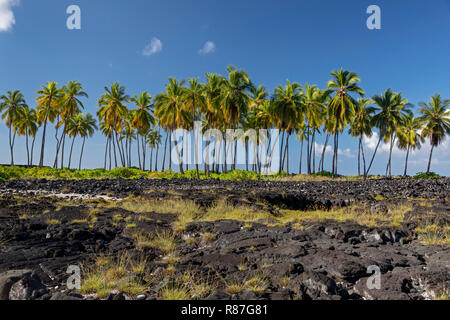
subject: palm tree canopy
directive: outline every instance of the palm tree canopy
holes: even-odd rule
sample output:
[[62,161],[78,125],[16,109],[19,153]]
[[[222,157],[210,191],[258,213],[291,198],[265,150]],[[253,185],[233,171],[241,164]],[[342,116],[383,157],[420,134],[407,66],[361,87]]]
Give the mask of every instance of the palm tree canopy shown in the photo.
[[130,100],[136,104],[137,109],[132,111],[132,124],[138,131],[143,132],[147,132],[151,126],[155,124],[155,119],[153,115],[153,106],[151,102],[152,96],[147,92],[143,92],[139,95],[140,96],[136,95]]
[[41,90],[37,91],[38,97],[36,101],[38,104],[37,110],[38,120],[42,122],[48,120],[53,123],[58,113],[58,109],[60,104],[60,100],[62,96],[61,89],[57,89],[57,85],[59,85],[55,82],[47,82],[47,86],[41,86]]
[[244,70],[238,70],[232,66],[227,67],[228,75],[228,79],[222,80],[222,88],[219,100],[219,105],[223,108],[224,118],[226,122],[233,126],[239,122],[242,114],[246,114],[248,109],[250,97],[246,94],[252,85],[249,76]]
[[372,136],[372,118],[374,113],[376,109],[368,104],[372,104],[372,100],[367,98],[359,98],[355,106],[355,112],[353,121],[350,126],[349,133],[350,134],[355,137],[359,137],[363,135],[370,137]]
[[97,113],[100,120],[108,123],[113,126],[114,130],[121,131],[122,127],[122,121],[126,116],[128,112],[127,108],[125,104],[130,101],[130,97],[125,93],[126,88],[122,86],[117,82],[114,82],[109,89],[109,87],[105,87],[106,94],[105,92],[98,101],[98,105],[100,108]]
[[303,100],[302,89],[301,85],[295,82],[291,83],[288,79],[286,86],[278,86],[275,90],[274,96],[273,96],[274,120],[278,128],[285,129],[294,129],[298,127],[298,124],[302,123],[301,118],[302,120],[304,112],[303,107]]
[[191,122],[191,114],[185,109],[185,105],[183,101],[183,98],[185,94],[184,81],[178,81],[175,79],[169,77],[169,84],[166,84],[166,92],[159,94],[155,99],[155,113],[163,127],[167,127],[174,129],[182,127]]
[[18,90],[14,91],[8,91],[6,95],[0,96],[0,113],[5,112],[1,115],[1,119],[4,120],[6,119],[6,124],[8,127],[15,126],[15,122],[20,118],[21,114],[21,108],[28,108],[23,94]]
[[60,113],[61,119],[60,125],[66,121],[71,117],[81,112],[81,109],[84,109],[84,106],[82,102],[79,98],[83,97],[88,98],[87,93],[83,91],[84,89],[78,81],[69,81],[68,84],[61,89],[62,94],[61,101]]
[[416,149],[420,149],[424,139],[419,133],[423,126],[423,122],[419,117],[414,117],[412,113],[407,113],[402,116],[401,126],[397,129],[398,143],[398,148],[403,149],[411,148],[412,150]]
[[383,93],[372,98],[373,102],[376,107],[375,114],[372,119],[373,123],[372,124],[380,130],[380,137],[384,137],[386,142],[388,142],[391,134],[395,132],[397,127],[401,124],[402,116],[409,112],[409,110],[412,105],[406,99],[402,97],[401,93],[394,93],[390,88]]
[[422,136],[429,138],[432,146],[437,146],[442,143],[445,139],[447,134],[450,134],[450,110],[447,109],[450,105],[450,100],[443,100],[439,94],[434,95],[436,96],[431,97],[431,101],[429,103],[421,102],[420,104],[421,108],[418,112],[423,115],[419,118],[425,123],[425,125],[422,131]]
[[329,105],[329,117],[334,118],[332,122],[335,130],[342,132],[343,130],[352,119],[354,112],[356,101],[351,94],[357,94],[361,96],[365,94],[364,90],[358,86],[360,79],[356,73],[341,69],[342,70],[335,70],[331,72],[332,79],[327,83],[327,89],[335,94]]

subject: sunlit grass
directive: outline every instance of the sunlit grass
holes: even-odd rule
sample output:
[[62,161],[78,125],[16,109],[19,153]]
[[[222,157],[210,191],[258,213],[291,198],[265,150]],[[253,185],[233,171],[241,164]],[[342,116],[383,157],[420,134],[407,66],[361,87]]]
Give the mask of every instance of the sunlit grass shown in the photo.
[[426,224],[420,226],[415,230],[418,235],[419,239],[423,244],[428,245],[450,245],[450,226],[448,225],[443,226],[436,224]]
[[120,291],[135,296],[144,293],[148,289],[148,284],[140,274],[145,271],[146,259],[141,257],[139,260],[133,260],[127,254],[122,254],[116,258],[112,258],[103,256],[99,256],[93,265],[87,267],[83,267],[83,279],[81,291],[82,294],[94,294],[100,299],[105,298],[114,290]]
[[157,232],[154,234],[150,234],[138,233],[134,234],[134,238],[136,239],[138,247],[144,247],[155,248],[161,250],[165,254],[173,254],[176,248],[177,243],[176,238],[173,232],[165,230],[161,232]]

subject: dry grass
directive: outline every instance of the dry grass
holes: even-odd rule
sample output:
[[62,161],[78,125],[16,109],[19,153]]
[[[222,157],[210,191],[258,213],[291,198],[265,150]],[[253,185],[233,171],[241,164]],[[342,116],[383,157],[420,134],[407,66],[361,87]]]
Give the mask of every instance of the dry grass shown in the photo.
[[83,271],[84,279],[82,283],[81,294],[94,294],[101,299],[106,297],[113,291],[121,291],[127,294],[133,295],[137,295],[145,293],[148,287],[149,282],[140,275],[144,272],[146,264],[146,259],[142,258],[136,261],[132,259],[125,254],[121,254],[118,258],[113,258],[102,256],[98,257],[94,265],[87,267],[83,267]]
[[157,234],[151,235],[142,233],[138,233],[134,234],[134,237],[137,241],[137,247],[143,247],[154,248],[158,249],[167,255],[173,255],[177,245],[177,241],[176,237],[173,232],[169,231],[164,231],[160,232],[155,233]]
[[435,301],[436,300],[447,301],[449,300],[449,296],[450,294],[448,290],[446,289],[445,285],[444,285],[440,295],[436,297]]
[[56,219],[48,219],[47,222],[48,225],[57,225],[61,224],[61,221]]
[[419,240],[426,245],[450,245],[450,226],[448,225],[443,226],[435,224],[426,224],[422,225],[415,230],[418,235]]
[[268,287],[269,286],[269,282],[265,276],[264,275],[256,274],[258,275],[254,275],[251,279],[247,280],[245,284],[248,289],[254,292],[260,293],[265,291]]
[[215,283],[210,281],[209,276],[206,277],[198,275],[187,269],[181,276],[177,278],[173,278],[169,279],[168,284],[161,290],[159,294],[162,299],[167,300],[194,300],[205,299],[213,292],[216,287]]

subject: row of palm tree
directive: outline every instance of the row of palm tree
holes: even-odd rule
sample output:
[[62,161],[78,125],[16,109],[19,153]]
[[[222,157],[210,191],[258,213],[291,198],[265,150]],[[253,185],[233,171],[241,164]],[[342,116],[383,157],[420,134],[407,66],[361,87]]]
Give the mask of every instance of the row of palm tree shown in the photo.
[[[371,98],[366,98],[358,75],[345,69],[331,71],[331,79],[324,90],[312,85],[287,81],[286,85],[277,87],[272,95],[262,86],[256,86],[245,71],[229,66],[227,77],[207,72],[205,83],[200,83],[198,79],[189,79],[187,83],[170,77],[164,92],[153,97],[146,91],[132,97],[126,94],[126,88],[117,82],[105,88],[105,93],[99,98],[97,115],[101,131],[106,138],[104,158],[104,168],[131,167],[133,163],[132,155],[137,155],[137,162],[141,170],[165,170],[166,156],[169,155],[169,168],[172,168],[172,141],[181,173],[190,166],[183,164],[183,147],[184,135],[180,144],[174,136],[179,128],[194,132],[194,141],[197,141],[195,124],[200,122],[202,133],[206,139],[206,155],[213,158],[205,160],[204,169],[205,174],[236,169],[237,147],[239,141],[245,145],[246,170],[249,170],[249,149],[251,145],[255,151],[251,170],[261,173],[271,164],[263,155],[260,146],[265,146],[267,154],[272,155],[275,147],[280,148],[279,171],[289,172],[289,140],[295,134],[300,143],[299,173],[302,173],[303,157],[306,150],[306,173],[311,174],[325,170],[325,155],[331,143],[333,152],[330,170],[334,176],[338,175],[340,137],[347,130],[351,136],[358,138],[358,175],[368,177],[382,141],[390,146],[385,175],[392,176],[392,155],[395,145],[406,152],[404,175],[407,175],[408,161],[410,154],[428,140],[431,146],[427,172],[430,172],[433,152],[450,133],[450,100],[444,100],[438,93],[427,103],[422,102],[416,117],[412,111],[413,105],[399,93],[388,90]],[[17,135],[26,137],[27,165],[33,165],[33,151],[38,128],[43,128],[39,166],[43,166],[48,122],[55,123],[56,152],[53,166],[64,168],[66,138],[72,139],[67,166],[71,166],[72,152],[76,137],[82,137],[82,145],[79,164],[80,168],[86,138],[92,136],[97,128],[95,119],[90,115],[80,113],[84,106],[81,99],[88,96],[79,82],[71,81],[60,89],[56,82],[51,82],[38,91],[37,110],[28,107],[20,91],[11,91],[0,97],[0,109],[9,129],[9,142],[12,166],[14,163],[14,143]],[[370,157],[365,149],[364,138],[371,137],[376,132],[379,141]],[[278,129],[277,133],[270,133],[263,142],[261,136],[246,133],[248,129]],[[195,169],[199,178],[198,145],[194,142]],[[325,140],[319,158],[318,139],[325,135]],[[214,132],[226,138],[222,141]],[[164,149],[160,155],[164,136]],[[32,139],[30,152],[28,139]],[[157,161],[162,158],[160,169]],[[132,147],[136,141],[136,152]]]
[[[61,157],[61,168],[64,167],[65,142],[67,137],[72,139],[68,163],[68,167],[71,167],[72,154],[74,142],[77,137],[81,137],[83,141],[82,149],[80,154],[79,169],[81,166],[86,137],[92,137],[97,129],[96,121],[91,114],[82,114],[80,109],[85,108],[79,98],[82,97],[88,97],[79,82],[69,81],[68,85],[58,88],[56,82],[51,82],[38,91],[37,105],[36,109],[30,108],[26,102],[23,95],[20,91],[10,91],[5,95],[0,96],[0,112],[3,112],[2,119],[6,120],[6,124],[9,129],[9,142],[11,158],[11,165],[14,165],[14,149],[15,139],[17,135],[26,137],[27,165],[32,166],[35,142],[38,131],[43,126],[42,142],[39,162],[39,166],[43,167],[44,161],[45,148],[47,129],[47,125],[56,121],[55,127],[56,151],[54,167],[58,167],[59,154]],[[59,128],[63,128],[59,135]],[[31,138],[31,151],[29,141]]]

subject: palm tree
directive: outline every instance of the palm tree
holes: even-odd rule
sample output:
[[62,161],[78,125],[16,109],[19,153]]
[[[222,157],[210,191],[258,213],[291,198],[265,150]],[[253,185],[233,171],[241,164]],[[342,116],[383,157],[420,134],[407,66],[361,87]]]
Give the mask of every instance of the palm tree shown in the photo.
[[[220,129],[222,124],[224,123],[223,116],[223,111],[220,107],[219,101],[221,92],[222,84],[225,80],[224,78],[219,75],[212,73],[206,73],[206,83],[202,87],[202,93],[205,98],[204,127],[204,132],[211,128]],[[210,137],[206,136],[206,151],[205,172],[207,172],[208,178],[210,175],[210,166],[209,153],[211,142]],[[216,156],[216,147],[218,141],[214,140],[213,159],[212,167],[214,168]]]
[[300,84],[296,83],[291,83],[288,79],[286,86],[278,86],[275,90],[274,96],[272,98],[274,113],[274,123],[282,131],[281,150],[279,168],[279,175],[282,171],[284,166],[284,158],[283,153],[284,140],[286,131],[288,132],[288,136],[286,140],[286,145],[285,150],[288,149],[289,136],[292,130],[298,129],[303,124],[302,120],[304,116],[302,88]]
[[42,167],[44,162],[45,147],[46,131],[48,121],[53,122],[57,115],[57,106],[59,105],[61,97],[61,90],[57,88],[57,82],[47,82],[47,86],[41,86],[41,90],[37,91],[37,94],[40,96],[35,100],[38,104],[37,111],[38,121],[44,123],[40,157],[39,166]]
[[59,141],[56,154],[55,161],[55,168],[57,164],[58,155],[60,147],[59,144],[62,144],[61,153],[61,170],[64,166],[65,137],[66,135],[67,123],[71,117],[73,117],[81,112],[81,109],[84,109],[84,105],[79,98],[83,97],[88,98],[88,94],[83,91],[84,90],[81,84],[77,81],[69,81],[68,84],[61,89],[62,93],[61,103],[60,110],[60,115],[61,119],[57,126],[64,125],[63,129],[62,136]]
[[28,108],[25,99],[23,95],[18,89],[14,91],[8,91],[7,95],[0,96],[0,112],[4,112],[1,116],[2,120],[6,120],[6,124],[9,129],[9,141],[11,162],[11,166],[15,165],[14,164],[14,154],[13,150],[15,142],[15,138],[17,133],[17,123],[20,118],[22,108]]
[[307,168],[308,174],[315,173],[315,137],[323,123],[325,122],[325,115],[324,113],[326,108],[325,104],[331,92],[327,90],[321,90],[314,85],[310,86],[306,83],[304,90],[304,96],[303,107],[305,111],[305,119],[307,122],[306,137],[307,135]]
[[[34,144],[35,139],[39,126],[37,119],[36,111],[31,108],[24,107],[20,109],[20,115],[18,119],[18,134],[27,136],[26,137],[27,163],[28,167],[32,165]],[[33,138],[31,150],[31,155],[29,148],[29,137]]]
[[361,82],[359,76],[355,73],[343,69],[330,72],[333,79],[328,82],[327,89],[331,90],[335,95],[331,101],[329,107],[329,114],[328,116],[333,118],[334,130],[334,145],[333,168],[333,175],[337,177],[338,171],[338,161],[339,139],[339,135],[353,118],[356,101],[351,94],[357,94],[361,96],[365,94],[364,90],[358,86],[358,82]]
[[[132,124],[137,131],[140,138],[142,149],[142,166],[140,165],[141,170],[145,170],[146,152],[146,148],[145,137],[149,130],[150,130],[151,126],[155,124],[155,120],[153,116],[153,106],[151,102],[152,96],[147,92],[143,92],[139,95],[140,96],[136,95],[130,100],[136,104],[137,109],[132,111]],[[137,137],[138,151],[139,162],[140,162],[139,137]]]
[[[184,81],[178,81],[172,78],[169,78],[169,84],[166,85],[166,92],[159,94],[155,99],[155,112],[162,126],[164,126],[168,128],[170,132],[174,133],[175,129],[185,126],[187,122],[190,123],[190,112],[185,109],[183,98],[185,94]],[[175,146],[179,164],[180,172],[184,173],[182,160],[181,159],[177,141],[175,141]]]
[[[299,165],[299,174],[302,174],[302,169],[303,151],[304,147],[303,147],[306,135],[306,127],[299,128],[301,129],[296,130],[296,137],[300,142],[300,146]],[[319,167],[320,169],[320,164]]]
[[183,100],[184,101],[186,110],[191,110],[192,122],[188,126],[193,130],[194,146],[194,157],[195,165],[196,169],[197,179],[200,179],[199,170],[198,148],[197,141],[195,122],[201,119],[202,113],[206,111],[206,100],[203,94],[203,86],[199,83],[197,79],[189,78],[189,86],[185,90]]
[[445,139],[447,134],[450,134],[450,110],[447,109],[450,104],[450,100],[443,100],[439,94],[434,95],[436,96],[431,97],[431,101],[429,103],[421,102],[419,106],[423,107],[418,111],[423,115],[419,118],[425,123],[422,133],[422,137],[428,138],[430,140],[431,148],[427,170],[427,174],[430,173],[432,157],[434,148],[440,145]]
[[92,137],[94,133],[98,128],[97,129],[96,121],[91,114],[86,114],[81,121],[81,129],[79,130],[79,134],[83,139],[82,147],[80,155],[79,164],[79,169],[77,170],[81,170],[82,159],[84,151],[85,142],[87,137]]
[[372,118],[375,108],[368,106],[372,101],[371,99],[363,98],[359,98],[355,106],[355,112],[354,119],[350,126],[349,134],[354,137],[358,137],[359,141],[358,156],[358,175],[361,176],[361,156],[362,154],[364,173],[366,172],[366,163],[365,158],[364,147],[362,141],[364,136],[368,137],[372,137]]
[[424,140],[419,133],[423,126],[423,122],[418,118],[414,118],[413,113],[406,113],[403,117],[401,124],[397,131],[398,141],[398,146],[399,148],[407,151],[406,154],[404,173],[405,178],[407,175],[408,161],[410,152],[421,148],[421,144]]
[[[251,82],[247,73],[242,70],[238,70],[232,66],[227,66],[228,75],[228,79],[225,79],[222,83],[222,88],[218,104],[223,108],[224,118],[225,122],[229,125],[228,129],[235,129],[241,119],[241,115],[247,113],[249,102],[249,97],[247,93],[251,86]],[[229,137],[230,145],[228,147],[231,153],[231,159],[234,159],[232,141],[232,137]],[[235,161],[232,160],[231,170],[235,170]],[[227,165],[226,162],[228,151],[225,154],[225,170]],[[234,154],[236,154],[237,144],[237,140],[235,143],[235,150]],[[227,150],[227,146],[225,146],[225,150]]]
[[370,163],[365,176],[367,177],[373,163],[376,153],[383,138],[386,143],[390,141],[390,151],[388,159],[388,164],[386,170],[386,174],[390,173],[392,152],[396,137],[395,133],[398,126],[401,124],[402,116],[408,112],[408,108],[411,106],[406,99],[402,98],[401,94],[392,92],[392,90],[388,89],[382,94],[372,98],[373,102],[376,107],[375,112],[379,112],[372,117],[373,125],[379,129],[379,140],[375,149]]
[[125,166],[125,160],[118,143],[118,134],[122,129],[122,120],[127,117],[128,110],[125,104],[130,101],[130,97],[125,92],[126,88],[117,82],[114,82],[109,89],[109,87],[104,88],[106,92],[100,98],[98,102],[98,107],[100,107],[97,113],[100,120],[105,122],[107,126],[110,126],[112,130],[109,132],[107,144],[112,142],[114,154],[114,160],[117,168],[117,163],[116,144],[119,151],[119,155],[121,158],[122,166]]
[[[256,120],[260,129],[267,130],[271,129],[276,121],[276,117],[274,105],[273,101],[269,100],[265,100],[257,106],[256,115]],[[277,143],[274,143],[272,148],[272,132],[269,132],[268,140],[266,146],[266,150],[260,150],[265,153],[263,153],[264,164],[263,168],[265,173],[268,174],[268,167],[271,166],[273,150]]]
[[[150,161],[149,165],[150,171],[152,171],[153,155],[153,151],[161,142],[162,137],[157,130],[152,130],[147,134],[146,139],[147,143],[150,148],[151,152],[150,157]],[[157,156],[155,159],[155,162],[157,162]]]

